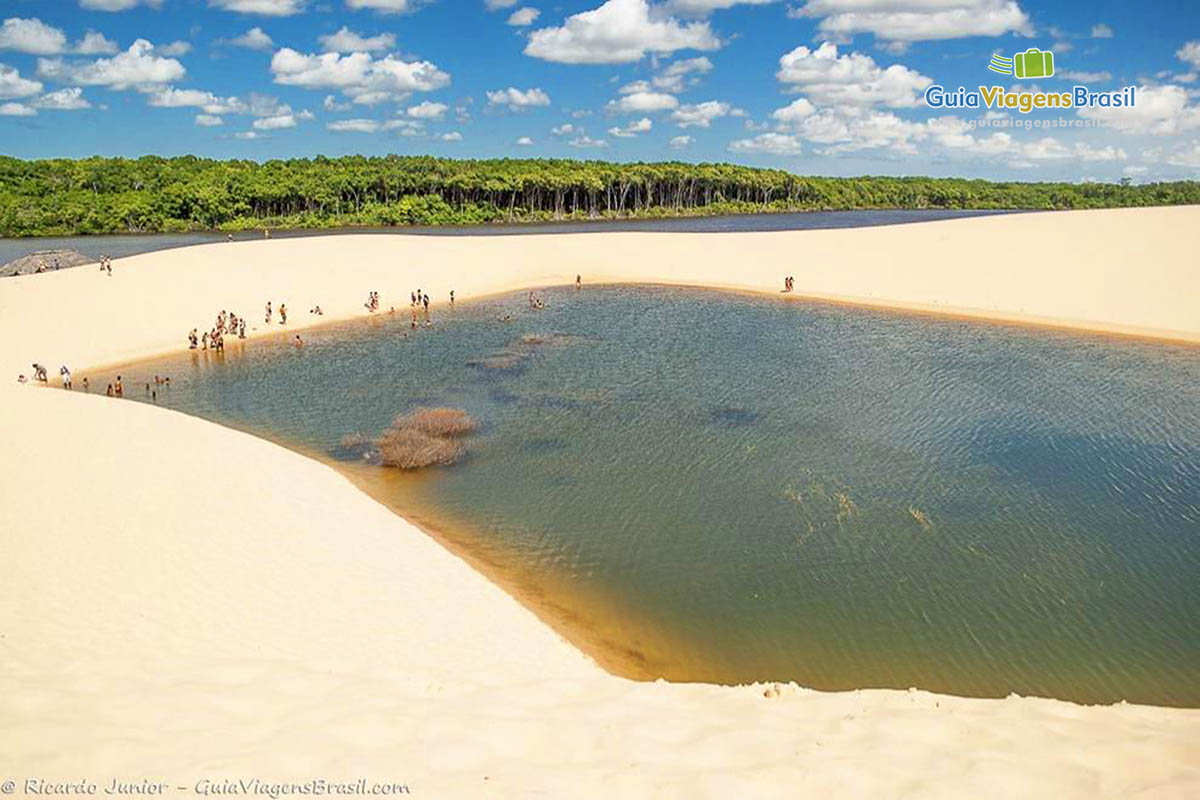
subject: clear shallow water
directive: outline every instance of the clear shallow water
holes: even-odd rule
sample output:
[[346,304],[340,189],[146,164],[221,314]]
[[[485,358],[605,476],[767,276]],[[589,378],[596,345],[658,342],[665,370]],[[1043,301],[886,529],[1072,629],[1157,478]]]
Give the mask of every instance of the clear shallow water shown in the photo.
[[[1018,212],[932,209],[920,210],[905,209],[734,215],[681,218],[642,219],[475,226],[430,226],[296,230],[272,230],[275,238],[370,233],[456,236],[471,235],[515,235],[535,233],[563,233],[623,231],[702,232],[755,231],[865,227]],[[102,254],[117,258],[178,247],[224,241],[227,234],[216,232],[50,237],[0,238],[0,265],[37,251],[57,249],[72,249],[97,259]],[[261,231],[246,231],[233,234],[237,240],[261,238]]]
[[465,463],[412,475],[349,463],[343,467],[379,498],[452,536],[453,544],[493,566],[571,634],[631,674],[723,682],[789,680],[824,689],[912,686],[966,695],[1036,694],[1080,701],[1200,705],[1200,353],[1189,347],[827,305],[655,287],[551,289],[544,312],[526,310],[524,293],[434,313],[438,326],[403,337],[408,321],[399,315],[311,331],[302,351],[281,340],[231,347],[222,358],[190,353],[123,368],[129,397],[148,375],[173,376],[157,402],[330,457],[347,432],[380,432],[394,415],[418,404],[464,407],[483,423]]

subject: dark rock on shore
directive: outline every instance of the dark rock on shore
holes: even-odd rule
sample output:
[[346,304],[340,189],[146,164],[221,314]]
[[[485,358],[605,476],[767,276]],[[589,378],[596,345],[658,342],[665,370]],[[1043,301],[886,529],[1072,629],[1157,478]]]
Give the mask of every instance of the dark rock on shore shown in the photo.
[[97,259],[85,255],[75,250],[68,249],[37,251],[9,262],[0,267],[0,277],[6,277],[44,272],[96,263]]

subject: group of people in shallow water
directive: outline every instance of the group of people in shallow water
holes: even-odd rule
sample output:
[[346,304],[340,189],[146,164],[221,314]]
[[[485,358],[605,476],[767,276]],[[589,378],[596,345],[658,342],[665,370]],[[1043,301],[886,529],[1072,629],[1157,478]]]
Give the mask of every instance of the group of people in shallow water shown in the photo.
[[[170,387],[171,381],[170,376],[161,376],[156,374],[153,379],[153,388],[148,381],[145,385],[145,393],[157,402],[157,394],[160,387]],[[114,381],[106,385],[105,395],[109,397],[124,397],[124,386],[122,376],[117,374]],[[76,389],[70,369],[65,365],[61,365],[59,371],[63,388],[69,391]],[[33,370],[32,377],[35,382],[48,383],[48,378],[46,366],[35,362],[31,365]],[[85,376],[81,382],[81,389],[86,393],[90,392],[89,378]],[[27,377],[22,373],[18,378],[18,382],[23,383],[29,382]]]

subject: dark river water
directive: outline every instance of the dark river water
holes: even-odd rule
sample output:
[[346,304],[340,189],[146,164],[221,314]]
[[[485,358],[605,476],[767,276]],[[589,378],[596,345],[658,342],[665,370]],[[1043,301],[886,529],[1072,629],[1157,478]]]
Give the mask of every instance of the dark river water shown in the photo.
[[[474,226],[428,226],[307,230],[272,230],[272,236],[277,238],[370,233],[451,236],[478,235],[504,235],[622,231],[701,232],[760,231],[865,227],[1018,212],[955,210],[862,210],[852,211],[735,215],[702,217]],[[227,234],[216,232],[19,238],[0,238],[0,266],[36,251],[71,249],[97,259],[102,255],[118,258],[170,248],[224,241]],[[261,230],[234,233],[234,239],[257,239],[262,237]]]
[[[569,635],[629,675],[728,683],[784,679],[823,689],[909,686],[973,696],[1038,695],[1081,701],[1200,706],[1200,350],[1194,347],[830,305],[656,287],[550,289],[545,310],[530,310],[523,293],[435,312],[435,327],[410,332],[406,314],[315,329],[299,351],[283,339],[231,345],[224,355],[187,353],[123,368],[128,396],[150,401],[141,384],[157,373],[173,377],[155,402],[260,435],[337,462],[346,433],[378,434],[397,414],[422,405],[464,408],[482,424],[462,463],[411,474],[346,460],[339,465],[375,496],[450,538],[455,548],[498,570]],[[93,375],[93,391],[112,377]]]

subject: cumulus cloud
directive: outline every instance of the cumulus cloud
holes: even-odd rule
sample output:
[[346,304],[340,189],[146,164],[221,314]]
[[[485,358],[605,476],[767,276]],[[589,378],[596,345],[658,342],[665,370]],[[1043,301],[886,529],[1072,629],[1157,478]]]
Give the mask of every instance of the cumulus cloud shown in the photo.
[[721,10],[740,5],[764,5],[778,2],[778,0],[667,0],[663,7],[670,13],[676,13],[683,16],[698,17],[706,16],[717,10]]
[[0,50],[8,50],[37,55],[52,55],[64,52],[67,48],[67,38],[62,31],[46,24],[36,18],[21,18],[13,17],[5,19],[0,28]]
[[606,110],[612,113],[630,113],[660,111],[673,109],[679,106],[678,99],[672,95],[663,93],[648,91],[639,88],[624,94],[621,98],[606,103]]
[[448,108],[445,104],[428,101],[406,108],[406,115],[411,118],[430,120],[441,120],[444,116]]
[[551,129],[551,133],[557,136],[562,136],[569,135],[573,133],[583,134],[583,129],[576,126],[570,123],[566,123]]
[[604,140],[593,139],[585,135],[581,135],[569,142],[570,146],[578,148],[602,148],[607,147],[607,142]]
[[335,132],[374,133],[380,130],[381,124],[376,120],[356,118],[342,120],[332,121],[326,124],[326,129]]
[[118,45],[98,32],[89,30],[74,48],[74,52],[83,55],[104,55],[113,54],[119,51]]
[[1200,69],[1200,40],[1193,40],[1185,43],[1175,54],[1177,58],[1189,64],[1195,68]]
[[701,56],[693,58],[680,60],[671,63],[656,75],[653,79],[653,86],[664,91],[676,93],[684,90],[686,77],[691,73],[703,74],[712,70],[713,66],[711,61],[706,57]]
[[489,105],[499,105],[506,106],[512,110],[519,110],[530,107],[550,105],[551,101],[547,93],[539,88],[533,88],[523,91],[510,86],[509,88],[495,91],[487,91],[486,95]]
[[272,49],[274,45],[272,38],[260,27],[254,26],[239,36],[221,42],[233,46],[252,50],[265,51]]
[[290,16],[303,12],[305,5],[305,0],[209,0],[209,6],[233,12],[266,16]]
[[1111,108],[1080,108],[1077,113],[1082,117],[1100,121],[1106,126],[1124,133],[1137,134],[1169,135],[1200,128],[1200,107],[1189,103],[1189,93],[1184,88],[1174,85],[1153,86],[1138,86],[1136,93],[1136,103],[1133,107]]
[[41,82],[21,77],[18,69],[0,63],[0,98],[9,99],[29,96],[41,92],[43,87]]
[[396,42],[395,34],[384,33],[371,37],[365,37],[351,30],[348,26],[344,26],[334,34],[323,35],[317,38],[326,51],[347,53],[360,52],[386,51],[394,47]]
[[463,138],[461,133],[457,131],[451,131],[441,135],[441,140],[446,142],[461,141]]
[[847,38],[859,33],[870,33],[886,41],[902,43],[976,36],[998,36],[1008,33],[1032,34],[1033,30],[1028,16],[1015,0],[806,0],[805,4],[792,12],[796,16],[820,19],[818,30],[823,34],[834,37]]
[[110,58],[101,58],[90,62],[66,61],[60,58],[38,60],[38,76],[65,83],[101,86],[117,89],[150,87],[165,85],[183,77],[186,71],[181,63],[173,58],[158,55],[153,44],[145,39],[138,39],[126,50]]
[[716,50],[722,44],[705,21],[681,22],[674,17],[652,14],[647,0],[608,0],[600,7],[568,17],[561,26],[544,28],[531,32],[524,53],[530,56],[559,63],[627,63],[639,61],[648,53],[665,54],[685,49]]
[[523,27],[531,25],[540,15],[540,10],[530,7],[524,7],[512,13],[507,20],[508,25],[516,27]]
[[765,153],[775,155],[797,155],[803,152],[803,144],[796,135],[773,132],[758,134],[754,137],[736,140],[730,143],[729,148],[732,152],[745,153]]
[[674,149],[682,149],[687,147],[694,141],[692,137],[687,135],[679,135],[681,136],[676,136],[669,140],[668,145]]
[[918,104],[919,94],[932,84],[933,80],[898,63],[883,69],[869,56],[858,53],[839,55],[837,45],[826,41],[815,51],[803,46],[798,47],[781,57],[777,79],[793,90],[802,92],[819,103],[831,104],[882,105],[893,107],[913,107]]
[[185,55],[192,50],[192,45],[188,42],[179,40],[163,45],[155,47],[155,54],[168,57],[177,57]]
[[533,138],[526,136],[522,136],[516,140],[515,144],[521,146],[530,146],[534,144]]
[[652,121],[648,118],[644,118],[631,122],[623,128],[614,126],[608,129],[608,133],[613,136],[620,138],[632,138],[641,133],[649,132],[652,128]]
[[336,89],[359,103],[371,104],[388,100],[401,100],[413,91],[432,91],[450,85],[450,76],[428,61],[406,61],[392,55],[376,60],[369,53],[358,52],[343,56],[337,53],[303,54],[289,48],[283,48],[272,56],[271,69],[276,83],[315,89],[321,88]]
[[[196,89],[178,89],[167,85],[167,87],[147,93],[147,104],[153,107],[170,108],[195,107],[210,115],[239,114],[251,113],[250,105],[236,97],[220,97],[210,92]],[[274,107],[260,107],[266,116],[275,111]]]
[[25,104],[17,102],[0,103],[0,116],[33,116],[38,112],[33,108]]
[[353,10],[368,9],[387,14],[397,14],[406,13],[414,10],[417,4],[414,0],[345,0],[347,8]]
[[732,110],[730,104],[724,102],[712,100],[697,104],[682,105],[672,113],[671,118],[681,127],[709,127],[713,120],[730,114]]
[[221,126],[224,124],[224,120],[220,116],[208,114],[197,114],[194,119],[195,125],[203,127],[212,127]]
[[162,0],[79,0],[80,7],[89,10],[116,12],[128,10],[140,5],[157,9],[162,7]]
[[91,103],[83,97],[81,87],[71,87],[62,89],[46,94],[34,101],[33,105],[38,109],[68,111],[79,110],[91,108]]

